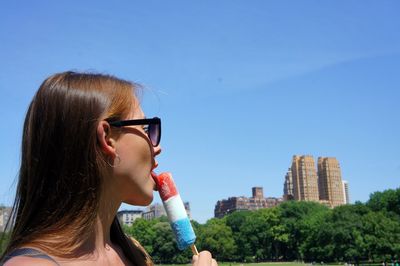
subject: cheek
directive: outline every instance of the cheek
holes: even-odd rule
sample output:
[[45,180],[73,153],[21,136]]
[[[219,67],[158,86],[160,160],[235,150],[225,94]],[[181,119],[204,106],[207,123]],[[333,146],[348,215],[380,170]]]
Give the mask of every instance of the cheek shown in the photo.
[[123,142],[117,148],[117,152],[119,155],[121,160],[120,165],[118,170],[119,174],[125,175],[135,179],[139,178],[138,182],[144,175],[148,175],[151,169],[152,163],[152,157],[150,148],[147,142],[137,138],[135,142],[131,139],[127,139],[127,141]]
[[144,206],[150,204],[153,198],[154,182],[150,175],[153,160],[152,157],[152,148],[146,140],[138,136],[126,134],[119,139],[117,143],[116,150],[120,158],[120,164],[114,168],[114,173],[115,181],[114,185],[119,192],[118,197],[120,197],[122,201],[134,205],[139,205]]
[[120,150],[121,164],[115,171],[118,182],[119,192],[123,202],[133,205],[146,206],[152,202],[153,198],[154,181],[150,178],[150,173],[152,166],[152,158],[151,152],[146,142],[143,140],[144,144],[138,143],[134,146],[126,146]]
[[152,159],[151,152],[149,147],[145,141],[143,141],[140,143],[141,144],[136,146],[135,159],[137,160],[135,160],[137,164],[139,169],[136,170],[140,170],[140,168],[144,168],[141,170],[148,172],[151,170]]

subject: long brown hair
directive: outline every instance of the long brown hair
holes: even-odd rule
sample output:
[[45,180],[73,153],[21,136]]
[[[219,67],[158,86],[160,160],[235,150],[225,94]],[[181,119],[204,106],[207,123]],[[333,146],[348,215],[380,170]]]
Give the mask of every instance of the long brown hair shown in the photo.
[[[18,183],[13,210],[13,227],[9,243],[3,256],[9,252],[24,245],[34,246],[54,256],[69,258],[76,256],[76,252],[89,238],[93,230],[98,211],[104,176],[110,167],[106,164],[106,160],[98,145],[96,132],[98,123],[104,119],[111,121],[126,117],[131,110],[137,85],[133,83],[108,75],[88,73],[65,72],[51,76],[43,82],[31,102],[25,120],[23,130],[21,163]],[[137,265],[152,264],[150,257],[136,241],[130,241],[123,232],[119,224],[115,218],[110,231],[111,239],[119,245],[132,263]]]

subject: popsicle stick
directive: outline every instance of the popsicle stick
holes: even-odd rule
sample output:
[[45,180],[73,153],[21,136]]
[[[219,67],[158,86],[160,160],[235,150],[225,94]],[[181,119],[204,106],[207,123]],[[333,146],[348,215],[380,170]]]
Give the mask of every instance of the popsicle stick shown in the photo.
[[199,255],[198,251],[194,243],[193,245],[192,243],[191,248],[191,249],[194,255]]

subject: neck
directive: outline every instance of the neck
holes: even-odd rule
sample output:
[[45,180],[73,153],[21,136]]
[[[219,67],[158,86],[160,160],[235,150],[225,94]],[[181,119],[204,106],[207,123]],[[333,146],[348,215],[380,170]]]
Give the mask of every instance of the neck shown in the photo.
[[106,183],[104,187],[108,187],[107,189],[104,189],[100,200],[99,210],[96,219],[94,234],[93,238],[94,240],[95,249],[100,251],[113,245],[110,238],[110,229],[114,219],[121,204],[121,200],[119,200],[117,196],[118,194],[114,191],[110,190],[111,186],[107,186]]
[[103,186],[104,188],[101,194],[97,216],[92,228],[91,233],[85,243],[79,250],[85,254],[103,254],[113,246],[110,235],[111,226],[115,217],[120,206],[122,201],[118,197],[118,193],[112,189],[113,187],[112,185],[105,183]]

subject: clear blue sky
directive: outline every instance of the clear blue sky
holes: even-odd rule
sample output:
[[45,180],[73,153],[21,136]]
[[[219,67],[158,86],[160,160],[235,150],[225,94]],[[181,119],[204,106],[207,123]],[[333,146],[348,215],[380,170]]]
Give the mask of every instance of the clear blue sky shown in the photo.
[[0,203],[11,204],[15,187],[13,183],[18,171],[22,123],[29,103],[41,82],[52,73],[68,70],[92,70],[111,74],[140,83],[146,87],[143,97],[143,105],[147,116],[160,116],[163,120],[162,153],[159,158],[159,171],[169,171],[173,173],[183,199],[191,203],[193,219],[203,222],[212,217],[216,201],[231,196],[250,195],[252,186],[263,186],[265,196],[282,197],[284,176],[294,154],[306,154],[337,157],[341,165],[343,179],[349,181],[351,201],[366,201],[372,192],[399,187],[400,181],[400,89],[400,1],[233,1],[63,1],[4,1],[0,10],[0,80],[1,100]]

